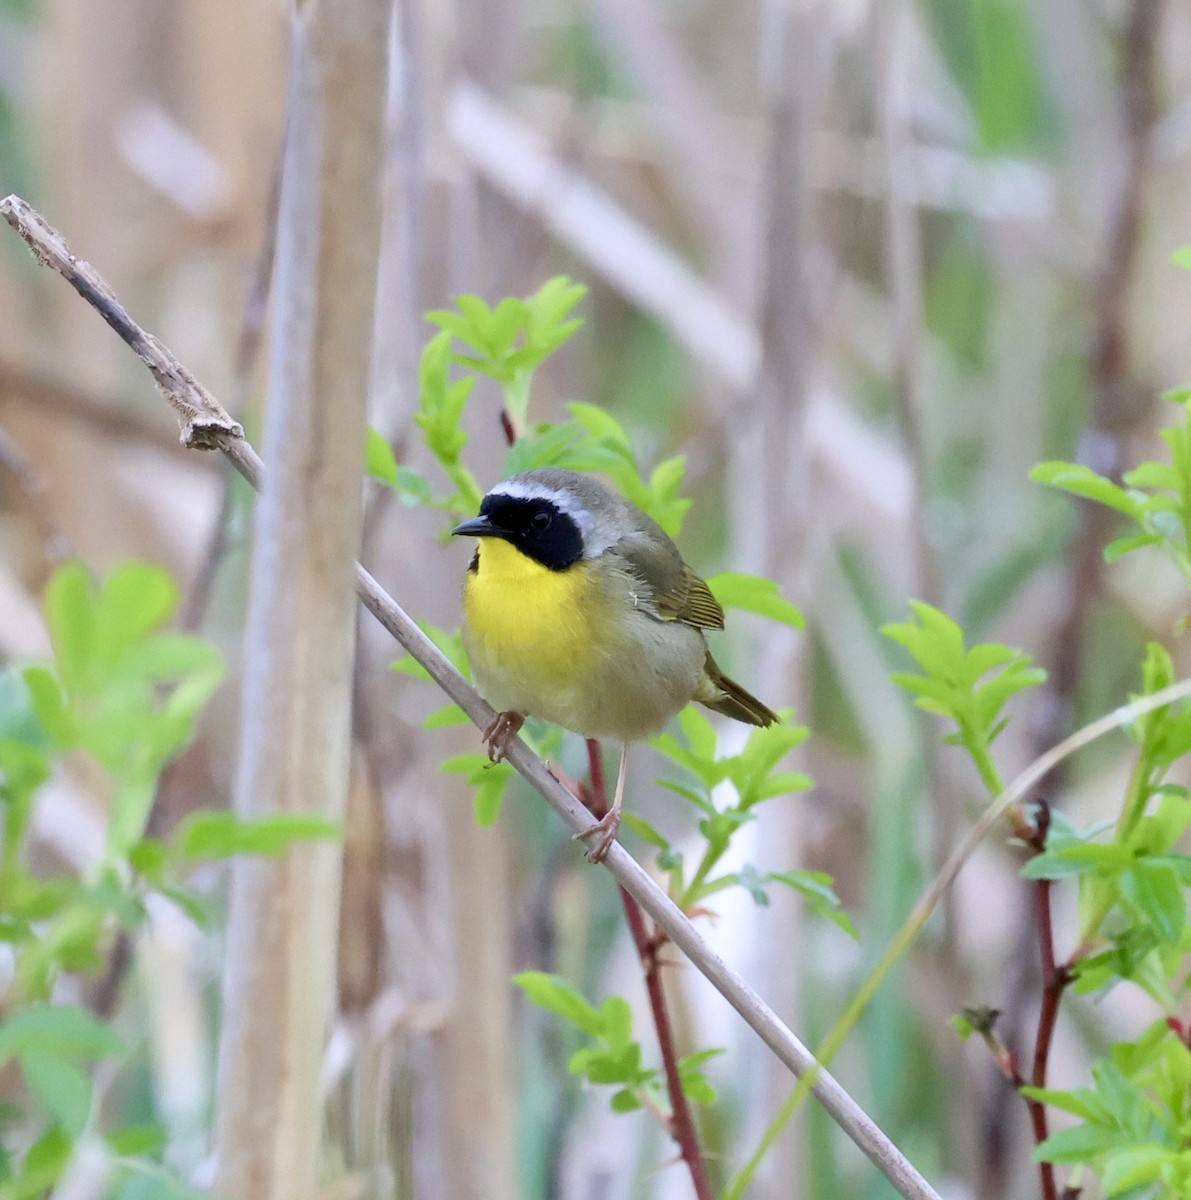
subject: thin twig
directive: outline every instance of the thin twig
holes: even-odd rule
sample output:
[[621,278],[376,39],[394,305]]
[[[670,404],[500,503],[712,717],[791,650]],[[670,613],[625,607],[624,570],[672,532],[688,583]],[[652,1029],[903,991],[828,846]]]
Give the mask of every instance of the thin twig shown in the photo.
[[[669,1131],[679,1145],[682,1158],[687,1165],[698,1200],[711,1200],[712,1194],[691,1108],[682,1085],[675,1039],[666,1004],[660,969],[659,952],[667,940],[664,934],[651,933],[638,903],[625,888],[621,886],[620,893],[627,923],[643,968],[651,1012],[656,1030],[671,1107]],[[598,740],[588,739],[586,744],[590,766],[591,808],[594,816],[601,817],[609,810],[607,790]]]
[[65,278],[129,346],[149,370],[162,394],[178,414],[182,424],[181,443],[193,449],[222,449],[226,438],[242,438],[243,432],[210,393],[151,335],[134,322],[99,274],[86,261],[74,258],[62,236],[38,213],[21,198],[11,195],[0,202],[0,213],[27,244],[40,265],[51,267]]
[[[1034,909],[1042,954],[1044,986],[1030,1082],[1035,1087],[1045,1087],[1050,1048],[1057,1020],[1062,995],[1068,976],[1056,967],[1054,950],[1051,905],[1051,880],[1037,880],[1033,885]],[[1046,1105],[1034,1099],[1027,1099],[1035,1143],[1040,1146],[1049,1135]],[[1058,1200],[1053,1163],[1041,1160],[1038,1164],[1043,1200]]]
[[[1074,977],[1068,966],[1058,966],[1055,949],[1052,907],[1052,880],[1036,880],[1032,886],[1033,910],[1041,957],[1043,992],[1037,1027],[1033,1060],[1029,1083],[1036,1088],[1044,1088],[1046,1084],[1050,1052],[1064,990]],[[1034,855],[1044,853],[1050,826],[1050,807],[1044,802],[1039,802],[1029,843]],[[1048,1116],[1045,1103],[1032,1098],[1026,1098],[1035,1145],[1041,1145],[1049,1135]],[[1038,1165],[1043,1200],[1057,1200],[1058,1196],[1053,1163],[1041,1160]]]
[[[702,938],[692,923],[618,842],[614,842],[603,864],[786,1066],[797,1076],[808,1078],[810,1090],[842,1129],[907,1200],[940,1200],[938,1194],[898,1149],[763,1000]],[[0,202],[0,215],[28,242],[39,262],[58,270],[146,362],[167,399],[182,417],[184,441],[196,448],[219,448],[252,485],[259,488],[265,466],[238,426],[163,346],[131,321],[100,277],[86,264],[76,263],[61,236],[22,199],[11,195]],[[366,607],[478,727],[485,728],[497,715],[365,568],[355,564],[356,590]],[[575,833],[587,833],[596,823],[590,813],[519,737],[510,742],[506,758]]]

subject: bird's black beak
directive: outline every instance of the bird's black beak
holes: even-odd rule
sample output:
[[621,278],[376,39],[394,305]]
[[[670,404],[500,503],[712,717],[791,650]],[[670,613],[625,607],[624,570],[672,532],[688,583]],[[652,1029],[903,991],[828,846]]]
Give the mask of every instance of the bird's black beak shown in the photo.
[[451,533],[455,536],[488,537],[501,535],[501,530],[491,522],[487,516],[481,515],[461,523],[452,529]]

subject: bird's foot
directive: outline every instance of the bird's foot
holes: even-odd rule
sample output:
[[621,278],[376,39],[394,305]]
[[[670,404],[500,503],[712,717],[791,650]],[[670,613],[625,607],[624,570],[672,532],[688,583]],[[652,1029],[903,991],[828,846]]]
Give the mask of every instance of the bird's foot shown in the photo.
[[587,829],[574,835],[574,840],[593,841],[587,855],[589,862],[598,864],[606,857],[616,838],[621,819],[620,807],[613,807],[598,822]]
[[509,743],[518,734],[526,719],[524,715],[513,711],[500,712],[483,732],[482,740],[487,749],[489,759],[494,763],[502,762],[505,758]]

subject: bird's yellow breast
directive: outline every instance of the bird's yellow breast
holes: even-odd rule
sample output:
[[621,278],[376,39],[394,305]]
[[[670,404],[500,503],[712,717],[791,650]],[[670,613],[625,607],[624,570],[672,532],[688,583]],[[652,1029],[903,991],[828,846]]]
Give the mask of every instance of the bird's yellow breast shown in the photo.
[[464,592],[464,606],[471,642],[491,666],[530,667],[543,680],[570,680],[589,663],[598,639],[598,627],[609,618],[608,603],[592,570],[582,562],[562,571],[549,570],[504,541],[490,537],[479,542],[477,570],[468,572]]

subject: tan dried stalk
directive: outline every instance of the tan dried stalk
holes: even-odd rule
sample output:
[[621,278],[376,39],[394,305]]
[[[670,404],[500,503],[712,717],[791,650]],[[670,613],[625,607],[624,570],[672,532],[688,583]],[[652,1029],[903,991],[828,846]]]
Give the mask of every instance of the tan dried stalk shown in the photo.
[[[308,0],[297,7],[274,275],[275,309],[265,439],[272,465],[257,510],[247,631],[242,743],[236,786],[236,810],[244,817],[303,812],[342,821],[349,777],[355,604],[347,581],[363,527],[358,468],[365,429],[379,234],[390,0]],[[334,990],[342,847],[323,843],[295,847],[279,860],[243,857],[234,864],[225,961],[216,1120],[217,1194],[249,1200],[311,1200],[318,1191],[322,1121],[321,1070]]]

